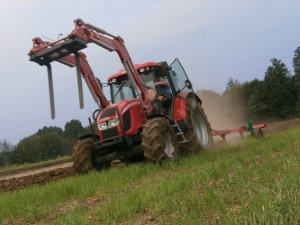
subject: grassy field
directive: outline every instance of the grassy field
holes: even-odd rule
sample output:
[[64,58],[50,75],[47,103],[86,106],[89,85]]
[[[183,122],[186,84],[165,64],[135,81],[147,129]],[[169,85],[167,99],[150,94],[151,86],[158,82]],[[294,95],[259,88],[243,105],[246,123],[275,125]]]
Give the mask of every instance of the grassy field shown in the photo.
[[135,224],[188,224],[283,224],[300,224],[300,126],[285,131],[266,136],[264,140],[248,139],[236,146],[225,146],[193,156],[183,157],[176,162],[165,162],[160,165],[153,165],[145,163],[131,165],[99,172],[95,171],[80,176],[67,178],[59,181],[12,192],[6,192],[0,193],[0,221],[4,224],[120,224],[124,225]]

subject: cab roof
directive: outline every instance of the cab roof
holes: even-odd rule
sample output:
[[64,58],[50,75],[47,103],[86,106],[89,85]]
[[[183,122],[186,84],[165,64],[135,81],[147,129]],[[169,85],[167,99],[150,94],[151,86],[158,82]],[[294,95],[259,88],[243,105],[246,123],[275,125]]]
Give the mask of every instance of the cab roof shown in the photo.
[[[134,65],[137,71],[138,70],[141,68],[146,67],[156,66],[160,66],[160,63],[154,62],[145,62],[147,63],[140,64],[136,64]],[[125,69],[122,69],[113,74],[108,77],[108,80],[111,80],[120,76],[124,74],[126,74],[126,73]]]

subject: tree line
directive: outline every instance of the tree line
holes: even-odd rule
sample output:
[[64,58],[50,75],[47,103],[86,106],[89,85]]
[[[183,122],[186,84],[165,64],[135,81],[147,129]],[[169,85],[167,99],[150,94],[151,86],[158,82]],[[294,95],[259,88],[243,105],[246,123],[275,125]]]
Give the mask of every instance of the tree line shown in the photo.
[[[274,58],[270,60],[271,65],[266,70],[265,75],[263,80],[256,79],[242,83],[236,79],[230,78],[227,84],[225,91],[221,94],[208,90],[203,90],[197,92],[203,100],[205,111],[212,109],[212,111],[219,113],[219,119],[218,124],[229,122],[232,120],[238,121],[236,125],[250,119],[256,122],[263,121],[270,121],[294,118],[300,116],[300,46],[294,51],[293,64],[293,74],[290,73],[287,67],[281,60]],[[56,158],[56,157],[70,154],[72,147],[80,136],[90,131],[89,127],[84,128],[79,120],[72,120],[66,123],[64,129],[57,127],[44,127],[40,129],[34,134],[24,138],[15,146],[7,142],[6,140],[0,141],[0,166],[14,164],[31,163]],[[208,114],[209,120],[211,117],[210,112]]]
[[63,130],[62,128],[53,126],[47,127],[45,126],[37,131],[37,132],[19,141],[19,143],[15,146],[9,143],[5,140],[0,142],[0,166],[4,166],[12,164],[18,164],[38,162],[56,158],[59,156],[64,156],[70,154],[72,147],[75,143],[79,136],[83,135],[89,132],[89,127],[83,127],[80,121],[75,119],[66,123]]

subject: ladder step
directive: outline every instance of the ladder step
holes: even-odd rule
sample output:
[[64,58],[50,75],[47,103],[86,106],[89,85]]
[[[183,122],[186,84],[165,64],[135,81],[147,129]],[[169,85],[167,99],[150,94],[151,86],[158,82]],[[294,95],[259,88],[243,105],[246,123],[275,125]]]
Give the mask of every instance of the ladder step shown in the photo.
[[171,125],[175,128],[173,129],[177,129],[176,132],[177,130],[176,134],[178,137],[179,138],[180,136],[180,139],[183,139],[179,141],[178,139],[178,143],[180,144],[189,142],[190,141],[186,139],[184,135],[184,131],[183,133],[180,127],[176,121],[175,120],[173,125]]

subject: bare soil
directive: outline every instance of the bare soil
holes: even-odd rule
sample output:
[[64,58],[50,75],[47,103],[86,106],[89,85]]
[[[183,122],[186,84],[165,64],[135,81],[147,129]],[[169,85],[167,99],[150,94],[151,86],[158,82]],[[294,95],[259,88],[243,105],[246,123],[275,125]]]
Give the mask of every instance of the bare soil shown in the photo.
[[291,127],[296,126],[300,126],[300,119],[293,119],[295,120],[291,120],[279,122],[270,123],[267,127],[263,129],[264,133],[269,134],[275,132],[286,130]]
[[51,181],[57,180],[61,178],[71,176],[76,174],[76,173],[72,166],[71,161],[66,163],[62,163],[55,165],[48,166],[40,168],[31,169],[20,171],[15,172],[10,174],[0,175],[0,190],[4,191],[8,191],[26,187],[35,184],[44,184]]

